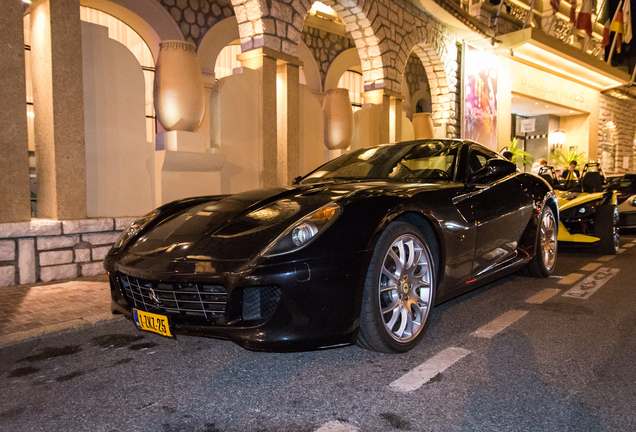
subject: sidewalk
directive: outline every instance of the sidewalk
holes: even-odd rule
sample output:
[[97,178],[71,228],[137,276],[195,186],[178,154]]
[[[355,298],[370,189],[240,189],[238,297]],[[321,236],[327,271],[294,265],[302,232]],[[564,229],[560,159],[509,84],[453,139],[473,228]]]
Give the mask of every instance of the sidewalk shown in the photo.
[[0,346],[20,341],[65,329],[76,328],[92,324],[101,321],[121,317],[110,313],[110,292],[106,274],[97,276],[81,278],[73,280],[4,287],[0,287]]

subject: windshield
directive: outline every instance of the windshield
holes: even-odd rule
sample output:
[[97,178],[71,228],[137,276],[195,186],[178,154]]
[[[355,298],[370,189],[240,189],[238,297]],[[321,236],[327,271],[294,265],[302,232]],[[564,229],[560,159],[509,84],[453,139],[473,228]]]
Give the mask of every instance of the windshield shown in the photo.
[[401,144],[385,145],[357,150],[337,158],[322,166],[301,179],[299,184],[307,184],[339,179],[350,180],[382,180],[393,179],[407,181],[436,180],[452,180],[454,176],[458,147],[457,143],[435,140],[427,140]]

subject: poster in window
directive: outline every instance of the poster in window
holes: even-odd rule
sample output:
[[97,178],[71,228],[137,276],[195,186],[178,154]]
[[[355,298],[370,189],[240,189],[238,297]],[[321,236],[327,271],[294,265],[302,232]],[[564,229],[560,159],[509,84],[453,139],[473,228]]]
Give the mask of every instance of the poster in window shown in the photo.
[[473,140],[485,145],[492,149],[497,151],[497,88],[498,60],[496,56],[465,43],[463,53],[463,99],[462,138]]

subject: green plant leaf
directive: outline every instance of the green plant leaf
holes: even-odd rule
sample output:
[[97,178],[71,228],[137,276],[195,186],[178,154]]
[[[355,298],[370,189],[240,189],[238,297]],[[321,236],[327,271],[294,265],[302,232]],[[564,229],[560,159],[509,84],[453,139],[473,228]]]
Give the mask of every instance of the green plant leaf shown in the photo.
[[509,148],[510,152],[513,154],[512,158],[512,162],[518,165],[531,166],[534,161],[534,157],[529,153],[523,150],[518,148],[518,141],[516,138],[511,141]]
[[579,167],[583,166],[584,164],[588,162],[588,158],[585,156],[585,152],[578,152],[575,150],[566,150],[566,151],[557,148],[553,148],[550,154],[549,159],[549,163],[553,165],[556,169],[568,167],[571,161],[576,161]]

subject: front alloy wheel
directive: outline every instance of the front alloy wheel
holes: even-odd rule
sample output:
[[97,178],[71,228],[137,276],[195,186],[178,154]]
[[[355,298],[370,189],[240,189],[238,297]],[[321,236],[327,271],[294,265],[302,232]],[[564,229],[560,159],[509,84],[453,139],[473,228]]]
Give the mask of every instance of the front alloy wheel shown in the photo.
[[432,286],[429,257],[424,251],[424,245],[420,239],[412,235],[406,234],[396,239],[386,253],[382,263],[380,279],[378,288],[380,308],[387,333],[397,341],[402,343],[411,341],[418,335],[427,319],[431,302]]
[[364,294],[359,339],[358,343],[367,348],[388,353],[403,352],[415,346],[425,331],[434,300],[435,273],[432,255],[421,234],[414,226],[400,221],[390,225],[381,237],[377,245],[370,265]]

